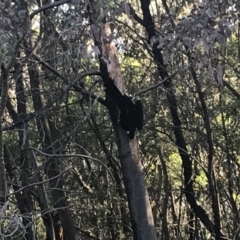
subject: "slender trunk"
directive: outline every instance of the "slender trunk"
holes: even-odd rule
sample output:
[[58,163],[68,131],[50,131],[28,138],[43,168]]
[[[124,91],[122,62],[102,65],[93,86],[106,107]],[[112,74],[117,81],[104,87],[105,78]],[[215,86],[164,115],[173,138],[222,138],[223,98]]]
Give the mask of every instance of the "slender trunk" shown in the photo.
[[[60,168],[59,164],[61,159],[54,158],[50,158],[46,161],[48,162],[47,167],[47,173],[49,180],[49,182],[53,199],[54,206],[57,210],[63,229],[64,239],[71,240],[78,239],[75,226],[74,227],[74,222],[67,204],[67,197],[63,189],[63,185],[61,179]],[[54,126],[51,129],[49,126],[48,120],[46,116],[37,119],[37,124],[38,130],[42,139],[41,140],[43,144],[43,148],[48,154],[52,154],[55,152],[53,144],[51,131],[53,130]],[[41,90],[41,85],[38,76],[37,70],[29,68],[29,73],[31,85],[32,95],[34,106],[35,111],[41,110],[43,105],[42,101]],[[54,138],[56,136],[53,134]],[[59,223],[54,223],[55,225]]]
[[[140,159],[138,142],[136,137],[130,141],[126,133],[119,125],[117,121],[117,110],[116,105],[107,94],[106,98],[109,100],[109,113],[113,124],[116,137],[124,184],[126,190],[130,212],[131,219],[134,237],[137,240],[143,239],[156,240],[156,235],[152,211],[146,186],[145,187],[143,167]],[[123,94],[124,92],[124,82],[114,45],[109,41],[111,33],[110,26],[106,23],[102,25],[100,31],[101,33],[99,38],[95,37],[95,43],[101,51],[101,56],[99,56],[100,62],[100,68],[104,82],[108,80],[110,76]]]
[[[183,134],[181,126],[181,122],[178,113],[178,107],[176,98],[173,89],[173,85],[172,80],[169,76],[168,72],[164,63],[162,53],[158,47],[159,43],[157,40],[152,46],[152,50],[156,64],[157,64],[158,70],[160,76],[163,80],[169,78],[163,84],[166,89],[167,97],[169,108],[173,123],[174,128],[173,128],[179,153],[182,159],[182,164],[184,172],[184,182],[185,186],[184,193],[188,202],[195,213],[211,234],[214,235],[219,234],[219,239],[225,239],[225,237],[221,232],[220,234],[219,226],[214,224],[209,218],[206,212],[202,207],[198,205],[195,199],[193,187],[192,172],[192,163],[189,155],[187,149],[186,143]],[[144,26],[148,35],[148,42],[150,45],[152,39],[156,37],[155,26],[149,8],[150,0],[140,0],[143,14]],[[218,224],[218,220],[216,223]]]
[[0,208],[6,201],[6,176],[5,171],[4,156],[4,152],[3,133],[3,127],[2,129],[4,112],[6,106],[8,94],[8,77],[9,73],[7,68],[6,70],[2,63],[1,68],[1,90],[0,109]]
[[[27,129],[24,128],[23,124],[19,126],[18,134],[19,138],[19,147],[24,149],[21,155],[26,155],[25,159],[21,161],[20,167],[21,167],[23,173],[30,173],[25,178],[23,174],[22,180],[26,179],[31,174],[28,169],[31,165],[32,169],[31,171],[36,173],[34,180],[39,183],[43,181],[39,171],[37,171],[37,166],[36,159],[34,155],[31,151],[25,150],[29,148],[29,142],[27,133]],[[9,100],[7,103],[7,108],[10,115],[14,122],[16,122],[20,119],[24,119],[26,115],[26,103],[24,93],[23,81],[21,74],[17,74],[22,71],[20,69],[20,64],[15,63],[14,65],[17,78],[16,81],[16,86],[17,106],[18,114],[14,109]],[[37,190],[38,196],[36,199],[39,203],[40,209],[41,207],[42,217],[46,230],[46,240],[55,240],[55,237],[53,225],[49,208],[48,206],[46,192],[43,184],[37,184]],[[15,183],[13,187],[20,211],[21,215],[26,215],[26,211],[23,209],[29,209],[28,213],[32,213],[32,207],[25,205],[31,203],[30,196],[32,196],[28,193],[29,189],[23,189],[21,192],[25,194],[21,194],[18,190],[19,190],[19,186]],[[9,156],[7,148],[5,146],[5,162],[8,175],[12,181],[16,180],[12,177],[15,175],[12,166],[13,164]],[[32,231],[29,229],[26,231],[30,233]],[[21,186],[25,186],[24,183],[23,181]],[[29,226],[30,227],[29,223],[27,223]]]

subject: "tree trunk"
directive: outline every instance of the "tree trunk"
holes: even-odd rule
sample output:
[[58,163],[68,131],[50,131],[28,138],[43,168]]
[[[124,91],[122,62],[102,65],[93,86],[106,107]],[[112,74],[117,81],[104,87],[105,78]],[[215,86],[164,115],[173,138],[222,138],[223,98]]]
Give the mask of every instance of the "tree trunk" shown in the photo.
[[1,63],[1,90],[0,109],[0,208],[3,206],[6,200],[6,176],[5,172],[4,155],[3,133],[3,128],[2,128],[4,112],[6,105],[8,93],[8,69],[6,69]]
[[[158,49],[159,42],[157,41],[153,44],[152,49],[153,55],[158,68],[159,76],[164,80],[163,84],[166,89],[167,97],[168,104],[172,119],[174,128],[173,129],[175,136],[176,140],[176,144],[178,147],[179,155],[181,156],[183,169],[184,173],[184,181],[185,187],[184,192],[187,200],[189,204],[197,216],[205,226],[212,235],[219,234],[219,239],[225,239],[225,237],[209,218],[206,212],[202,207],[197,204],[194,194],[193,186],[192,173],[192,163],[190,157],[188,153],[185,139],[182,132],[181,123],[178,112],[178,107],[175,95],[173,89],[172,79],[170,78],[165,64],[164,63],[162,54],[159,48]],[[151,40],[156,37],[155,26],[149,8],[150,4],[150,0],[141,0],[141,7],[143,14],[144,26],[148,35],[148,43],[151,44]]]
[[[144,180],[144,174],[142,164],[140,159],[138,142],[136,137],[129,142],[129,139],[127,134],[119,125],[116,119],[116,105],[112,102],[109,111],[110,116],[113,124],[116,137],[123,178],[128,200],[134,237],[137,240],[144,239],[152,240],[156,239],[155,227],[150,202]],[[102,25],[102,29],[98,29],[101,33],[98,39],[95,34],[95,42],[101,51],[101,56],[99,56],[100,62],[100,67],[104,81],[107,81],[109,77],[112,78],[119,89],[123,94],[125,92],[124,85],[124,81],[121,72],[120,67],[115,48],[110,39],[111,37],[111,31],[109,26],[107,23]]]

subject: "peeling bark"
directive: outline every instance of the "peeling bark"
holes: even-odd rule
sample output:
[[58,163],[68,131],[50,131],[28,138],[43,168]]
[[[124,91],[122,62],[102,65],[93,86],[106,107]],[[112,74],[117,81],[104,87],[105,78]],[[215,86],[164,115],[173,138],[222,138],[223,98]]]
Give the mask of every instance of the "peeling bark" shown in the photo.
[[[136,137],[129,142],[128,134],[119,126],[116,115],[117,113],[116,105],[110,98],[109,113],[113,124],[116,137],[124,183],[127,194],[128,201],[134,237],[135,240],[145,239],[154,240],[156,237],[154,222],[151,207],[147,190],[145,185],[143,169],[139,153],[139,149],[138,142]],[[104,23],[99,31],[101,32],[97,39],[95,34],[95,42],[100,50],[101,54],[99,58],[100,60],[100,68],[104,82],[110,78],[113,79],[116,85],[123,94],[125,91],[124,80],[121,71],[115,48],[111,38],[111,31],[108,24]]]

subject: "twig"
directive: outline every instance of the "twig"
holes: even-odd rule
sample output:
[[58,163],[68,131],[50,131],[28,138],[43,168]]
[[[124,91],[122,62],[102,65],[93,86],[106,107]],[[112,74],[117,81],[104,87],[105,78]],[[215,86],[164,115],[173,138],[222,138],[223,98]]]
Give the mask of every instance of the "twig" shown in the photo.
[[72,1],[68,0],[63,0],[56,2],[42,6],[43,7],[39,8],[30,14],[30,19],[33,19],[34,16],[39,13],[43,11],[47,10],[51,8],[53,8],[57,6],[59,6],[66,3],[70,3]]
[[[75,83],[79,81],[83,78],[90,75],[96,75],[96,72],[84,72],[86,73],[81,73],[79,77],[71,83],[63,90],[61,94],[51,101],[49,102],[40,110],[29,114],[29,116],[24,119],[22,119],[17,122],[16,122],[12,125],[8,127],[3,128],[3,131],[9,130],[13,130],[14,129],[18,126],[22,124],[27,122],[36,117],[50,108],[53,104],[62,99],[67,92],[75,85]],[[93,97],[92,94],[91,97]],[[95,98],[97,98],[96,95]],[[64,80],[64,77],[63,78]]]
[[136,96],[137,96],[144,93],[149,91],[161,85],[166,81],[167,81],[171,79],[179,73],[184,71],[188,68],[189,68],[190,65],[188,65],[178,70],[174,73],[168,77],[164,79],[164,80],[157,83],[146,88],[141,90],[135,94],[133,95]]

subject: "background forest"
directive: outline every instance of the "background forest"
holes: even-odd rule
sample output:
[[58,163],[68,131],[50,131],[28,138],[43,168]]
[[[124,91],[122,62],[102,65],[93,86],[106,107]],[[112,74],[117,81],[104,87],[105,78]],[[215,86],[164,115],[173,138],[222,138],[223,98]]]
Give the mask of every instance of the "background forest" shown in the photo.
[[[133,0],[126,1],[110,0],[0,0],[0,63],[1,67],[0,134],[0,239],[45,239],[50,240],[119,239],[160,240],[177,239],[189,240],[212,239],[240,239],[240,110],[240,11],[240,2],[236,0]],[[144,114],[143,130],[135,133],[136,137],[132,141],[113,119],[111,110],[106,103],[105,82],[115,74],[114,82],[129,96],[142,101]]]

